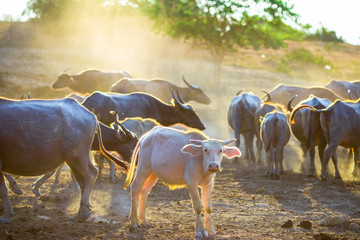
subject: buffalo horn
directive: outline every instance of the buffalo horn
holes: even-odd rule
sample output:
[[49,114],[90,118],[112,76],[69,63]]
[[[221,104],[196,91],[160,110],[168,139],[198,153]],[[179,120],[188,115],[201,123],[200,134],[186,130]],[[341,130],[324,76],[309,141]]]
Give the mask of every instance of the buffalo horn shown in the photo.
[[135,138],[134,134],[125,127],[122,123],[118,122],[117,123],[122,129],[130,140],[136,139]]
[[267,98],[265,101],[266,102],[270,102],[272,100],[271,96],[268,92],[263,90],[262,92],[264,92],[266,94]]
[[236,141],[236,139],[231,139],[229,140],[225,140],[223,141],[223,145],[226,145]]
[[123,131],[124,131],[128,138],[132,140],[136,138],[135,137],[134,134],[125,127],[119,120],[119,116],[116,111],[111,111],[111,114],[115,114],[116,118],[116,124],[120,126]]
[[195,85],[191,85],[185,78],[183,73],[182,78],[186,85],[193,89],[198,89],[199,87]]
[[296,95],[290,99],[287,105],[288,112],[289,110],[291,112],[293,109],[293,107],[291,107],[292,101],[298,96]]
[[185,103],[181,96],[180,95],[179,91],[176,87],[177,96],[180,102],[184,104],[185,104]]
[[236,95],[237,96],[242,92],[245,90],[243,89],[242,89],[238,91]]
[[188,106],[187,106],[183,104],[176,98],[173,90],[171,90],[172,95],[177,105],[178,104],[180,106],[184,109],[188,109]]

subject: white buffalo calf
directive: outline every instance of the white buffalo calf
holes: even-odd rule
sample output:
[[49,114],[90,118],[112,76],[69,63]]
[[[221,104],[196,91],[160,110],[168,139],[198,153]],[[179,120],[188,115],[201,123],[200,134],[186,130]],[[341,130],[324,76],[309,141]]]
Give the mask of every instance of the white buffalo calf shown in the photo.
[[[224,146],[235,141],[235,139],[226,141],[211,139],[201,132],[194,129],[190,129],[186,132],[167,127],[158,126],[153,129],[142,137],[139,141],[134,151],[130,169],[128,173],[124,188],[129,186],[133,178],[136,161],[138,159],[138,167],[133,181],[131,185],[131,211],[130,215],[131,227],[138,228],[138,221],[137,206],[139,201],[139,212],[140,224],[147,226],[149,224],[145,217],[146,199],[151,189],[159,179],[171,189],[187,187],[191,197],[196,216],[196,237],[204,237],[215,234],[212,224],[211,215],[211,193],[214,181],[213,179],[216,172],[220,171],[223,154],[230,158],[241,155],[240,149],[233,147]],[[202,205],[198,189],[199,185],[202,189],[203,202],[205,213],[205,228],[201,217]]]

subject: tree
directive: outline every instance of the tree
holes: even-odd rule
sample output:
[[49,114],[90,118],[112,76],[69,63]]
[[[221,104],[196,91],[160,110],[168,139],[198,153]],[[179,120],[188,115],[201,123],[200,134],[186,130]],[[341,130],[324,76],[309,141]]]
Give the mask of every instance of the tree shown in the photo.
[[163,32],[172,37],[182,39],[185,41],[191,41],[195,44],[209,50],[213,58],[215,66],[215,78],[218,85],[220,85],[221,64],[224,58],[225,54],[234,52],[239,48],[251,46],[258,50],[261,47],[277,49],[285,45],[283,40],[298,37],[300,33],[284,22],[297,23],[297,14],[292,12],[292,6],[288,5],[287,0],[239,0],[235,1],[229,0],[135,0],[131,1],[132,2],[138,6],[141,11],[154,20],[154,27],[157,32]]

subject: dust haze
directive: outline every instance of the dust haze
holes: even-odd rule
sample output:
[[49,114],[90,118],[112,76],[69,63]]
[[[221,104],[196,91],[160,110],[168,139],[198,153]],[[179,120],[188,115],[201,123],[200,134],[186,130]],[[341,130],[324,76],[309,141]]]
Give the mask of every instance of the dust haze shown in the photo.
[[[125,70],[136,78],[145,79],[162,78],[182,87],[186,86],[180,78],[183,73],[188,81],[201,87],[213,101],[209,106],[191,102],[206,127],[205,133],[212,137],[223,139],[233,138],[233,132],[229,129],[226,118],[227,110],[231,100],[240,89],[250,91],[259,96],[263,96],[262,90],[270,90],[279,83],[284,83],[302,85],[323,85],[331,76],[326,72],[317,70],[298,77],[271,71],[271,65],[264,61],[268,65],[266,70],[245,68],[237,65],[237,61],[247,56],[247,61],[262,64],[261,52],[257,52],[257,56],[245,50],[226,58],[222,67],[221,86],[215,86],[214,81],[214,67],[210,53],[204,49],[200,49],[191,42],[186,43],[152,32],[152,22],[145,17],[134,14],[121,17],[113,17],[99,16],[90,5],[73,11],[79,11],[76,20],[70,12],[67,19],[52,25],[42,25],[36,22],[28,23],[0,24],[0,43],[6,47],[0,48],[0,86],[0,95],[12,98],[19,98],[31,90],[33,98],[61,98],[71,93],[71,89],[55,90],[50,89],[50,85],[56,80],[57,75],[66,69],[73,74],[91,68],[107,71]],[[290,142],[285,148],[285,158],[289,154],[298,156],[295,161],[284,163],[285,169],[299,172],[302,159],[302,153],[296,141],[292,138]],[[351,163],[346,162],[339,156],[340,171],[344,178],[350,178]],[[308,74],[316,76],[317,80],[307,79]],[[331,175],[333,176],[332,163],[329,163]],[[317,171],[320,171],[319,160],[317,159]],[[270,56],[274,53],[270,49],[266,54]],[[244,151],[242,138],[241,150]]]

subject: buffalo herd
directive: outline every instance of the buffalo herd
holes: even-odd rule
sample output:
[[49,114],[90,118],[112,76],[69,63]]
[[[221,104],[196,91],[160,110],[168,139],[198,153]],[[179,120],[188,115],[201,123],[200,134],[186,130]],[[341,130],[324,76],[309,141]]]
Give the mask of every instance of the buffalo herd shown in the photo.
[[[11,175],[32,176],[43,175],[33,184],[33,194],[40,196],[40,187],[44,181],[53,175],[58,167],[65,163],[70,167],[73,178],[77,183],[81,192],[80,206],[77,214],[69,220],[82,221],[88,218],[92,212],[89,198],[97,176],[101,177],[102,163],[106,158],[113,167],[114,162],[127,175],[124,188],[130,187],[131,202],[130,219],[131,228],[150,225],[146,219],[146,200],[151,189],[159,179],[171,189],[186,187],[190,193],[196,218],[195,224],[196,238],[216,235],[211,216],[211,193],[214,183],[214,175],[221,170],[221,162],[223,155],[237,162],[246,157],[249,168],[261,164],[262,149],[265,150],[266,172],[271,179],[279,179],[283,170],[283,150],[293,135],[299,143],[305,156],[309,151],[311,162],[307,173],[311,176],[316,176],[314,158],[317,145],[321,166],[321,179],[326,180],[328,163],[331,157],[335,167],[335,178],[342,179],[337,164],[336,148],[340,146],[349,149],[354,156],[354,175],[358,175],[360,158],[358,151],[360,144],[360,83],[334,80],[322,87],[304,87],[279,84],[267,93],[263,98],[242,90],[230,101],[227,113],[228,126],[234,131],[234,139],[222,140],[211,138],[203,133],[205,126],[193,107],[187,102],[192,101],[208,105],[212,102],[199,86],[188,83],[183,74],[182,79],[187,87],[180,87],[163,79],[133,79],[127,71],[105,72],[91,68],[78,74],[61,73],[51,86],[55,89],[68,87],[75,92],[61,100],[53,99],[16,99],[0,98],[0,194],[3,206],[3,216],[0,223],[8,223],[14,214],[9,201],[5,178],[8,180],[10,189],[17,194],[23,193]],[[240,135],[244,137],[245,153],[241,159],[240,144]],[[92,150],[99,156],[95,160],[99,169],[94,166],[90,156]],[[226,146],[235,141],[235,147]],[[202,192],[202,201],[198,190],[199,186]],[[202,218],[202,209],[204,209],[204,224]]]

